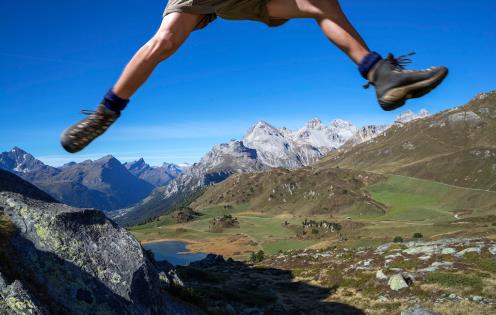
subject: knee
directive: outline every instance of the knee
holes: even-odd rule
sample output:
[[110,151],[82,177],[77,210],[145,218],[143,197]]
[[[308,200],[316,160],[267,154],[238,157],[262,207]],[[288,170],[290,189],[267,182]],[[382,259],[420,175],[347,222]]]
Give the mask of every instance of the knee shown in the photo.
[[156,34],[145,46],[146,52],[146,58],[161,61],[169,57],[179,48],[179,44],[176,38],[175,34],[169,31],[165,30],[166,31],[161,31]]
[[318,18],[330,17],[334,15],[341,10],[340,5],[338,0],[305,0],[305,2],[302,6],[302,10],[313,17]]

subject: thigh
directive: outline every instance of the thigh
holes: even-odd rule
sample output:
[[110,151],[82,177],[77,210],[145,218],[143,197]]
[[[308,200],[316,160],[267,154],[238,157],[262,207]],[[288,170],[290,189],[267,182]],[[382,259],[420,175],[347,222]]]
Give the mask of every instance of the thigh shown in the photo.
[[159,36],[172,36],[175,42],[180,45],[186,40],[190,33],[198,27],[204,19],[206,15],[200,14],[195,14],[180,12],[173,12],[164,16],[161,24],[159,29],[156,34]]
[[267,10],[270,18],[279,19],[306,18],[312,18],[319,17],[327,7],[331,6],[338,1],[332,0],[269,0],[267,4]]

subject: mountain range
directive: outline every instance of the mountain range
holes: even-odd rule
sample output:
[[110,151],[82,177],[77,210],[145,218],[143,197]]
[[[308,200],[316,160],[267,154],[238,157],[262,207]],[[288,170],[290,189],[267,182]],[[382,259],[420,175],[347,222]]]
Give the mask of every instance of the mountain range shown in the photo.
[[[344,145],[339,149],[331,152],[324,158],[309,167],[292,170],[275,169],[257,173],[236,175],[223,182],[208,188],[188,206],[196,210],[228,206],[232,208],[241,207],[273,214],[290,213],[301,215],[312,215],[326,213],[334,214],[338,213],[370,215],[388,211],[385,206],[371,198],[362,187],[375,183],[383,177],[400,175],[400,178],[417,178],[429,181],[417,181],[417,184],[431,185],[432,181],[450,185],[437,184],[445,193],[442,200],[451,201],[459,197],[448,194],[448,190],[466,186],[473,195],[457,202],[459,209],[482,208],[494,209],[494,197],[487,198],[489,194],[496,191],[496,91],[478,95],[464,106],[450,109],[431,116],[423,115],[422,119],[408,119],[404,116],[380,135],[369,140],[352,146]],[[404,203],[412,197],[412,191],[402,196]],[[388,187],[387,191],[394,191],[395,187]],[[426,187],[417,187],[421,191]],[[471,213],[475,210],[464,210]]]
[[183,171],[179,167],[169,164],[165,164],[160,167],[151,167],[142,160],[131,163],[122,164],[115,158],[109,155],[94,161],[90,160],[79,163],[72,162],[59,167],[53,167],[45,164],[20,148],[15,147],[11,151],[0,153],[0,168],[20,176],[60,201],[73,206],[95,208],[106,211],[110,211],[126,207],[135,204],[147,196],[156,186],[165,184]]
[[258,172],[265,171],[275,168],[296,169],[311,165],[315,163],[331,152],[336,150],[344,145],[355,145],[374,138],[392,126],[414,120],[427,117],[427,111],[423,110],[416,114],[410,111],[399,116],[396,122],[390,125],[371,125],[358,128],[351,123],[340,119],[333,120],[329,125],[325,125],[320,119],[313,119],[306,123],[301,129],[294,131],[284,128],[277,128],[266,122],[259,122],[249,129],[241,141],[236,140],[215,146],[197,163],[166,185],[155,189],[147,198],[133,207],[110,214],[117,222],[127,225],[138,223],[166,212],[189,201],[197,195],[206,187],[223,181],[233,174]]
[[393,126],[428,116],[428,111],[422,110],[417,114],[410,111],[401,114],[392,125],[371,125],[358,128],[351,123],[337,118],[327,125],[317,118],[310,120],[300,129],[294,131],[286,128],[277,128],[266,122],[259,122],[249,129],[241,141],[233,141],[215,146],[198,162],[191,166],[181,166],[165,163],[161,166],[152,167],[142,159],[122,164],[112,156],[106,156],[94,161],[90,160],[79,163],[72,162],[59,167],[53,167],[45,164],[20,148],[16,147],[9,151],[0,154],[0,168],[11,172],[27,180],[60,201],[72,206],[96,208],[105,211],[112,211],[111,216],[121,223],[133,224],[167,211],[197,195],[204,188],[224,180],[234,174],[248,172],[266,171],[275,168],[298,169],[315,163],[331,152],[343,147],[349,147],[372,139]]

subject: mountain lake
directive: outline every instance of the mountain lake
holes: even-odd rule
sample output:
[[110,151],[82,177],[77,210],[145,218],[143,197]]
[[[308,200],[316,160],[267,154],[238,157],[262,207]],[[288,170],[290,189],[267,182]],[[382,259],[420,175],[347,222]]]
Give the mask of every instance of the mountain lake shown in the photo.
[[173,265],[180,265],[185,266],[192,262],[200,260],[206,257],[208,255],[204,253],[193,253],[186,247],[188,243],[180,241],[161,241],[159,242],[150,243],[142,245],[144,248],[153,252],[154,256],[157,261],[162,261],[166,260]]

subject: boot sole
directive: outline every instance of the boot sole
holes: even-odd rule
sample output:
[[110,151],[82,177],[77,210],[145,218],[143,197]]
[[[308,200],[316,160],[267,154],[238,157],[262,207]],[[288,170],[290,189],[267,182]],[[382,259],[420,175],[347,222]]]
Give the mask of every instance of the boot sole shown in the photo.
[[408,99],[418,98],[423,96],[427,94],[441,84],[448,74],[448,70],[446,67],[445,71],[441,71],[436,75],[431,78],[412,84],[392,89],[386,93],[386,95],[379,99],[379,103],[384,111],[391,111],[403,106]]

